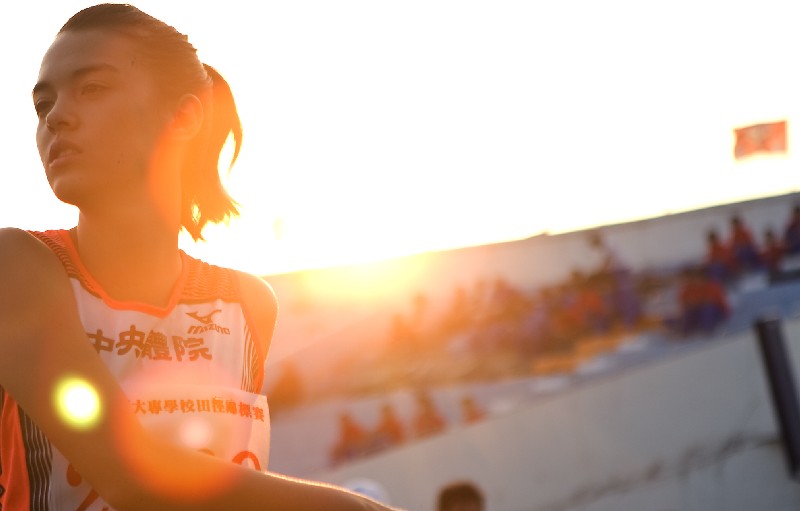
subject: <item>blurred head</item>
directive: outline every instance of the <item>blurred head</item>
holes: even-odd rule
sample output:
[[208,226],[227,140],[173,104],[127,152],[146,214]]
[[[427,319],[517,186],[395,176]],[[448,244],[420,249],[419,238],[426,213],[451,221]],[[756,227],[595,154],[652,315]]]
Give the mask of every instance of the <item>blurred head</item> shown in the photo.
[[184,35],[171,26],[127,4],[101,4],[79,11],[64,24],[44,57],[33,98],[39,120],[37,144],[51,187],[60,199],[84,209],[94,207],[103,196],[119,200],[124,191],[149,186],[153,200],[163,199],[178,211],[181,225],[197,240],[207,222],[220,222],[237,213],[236,206],[221,184],[218,165],[221,150],[231,134],[234,138],[233,165],[241,144],[241,125],[231,91],[223,78],[211,67],[200,62],[196,50]]
[[700,264],[692,264],[687,266],[682,269],[681,274],[682,278],[687,282],[696,282],[705,278],[708,270],[706,265]]
[[475,484],[468,481],[459,481],[448,484],[440,489],[437,502],[437,511],[483,511],[484,507],[484,498],[482,493]]
[[588,233],[588,237],[589,245],[595,248],[599,248],[603,246],[603,238],[601,232],[598,230],[593,230]]
[[348,433],[353,433],[360,434],[362,430],[361,426],[355,418],[348,412],[345,411],[340,413],[339,418],[340,427],[343,432]]

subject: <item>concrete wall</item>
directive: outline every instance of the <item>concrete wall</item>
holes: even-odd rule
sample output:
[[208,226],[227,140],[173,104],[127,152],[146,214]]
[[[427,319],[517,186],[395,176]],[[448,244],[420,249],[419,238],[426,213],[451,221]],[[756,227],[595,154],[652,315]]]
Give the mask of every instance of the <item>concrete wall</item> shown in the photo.
[[[762,362],[754,334],[748,331],[720,339],[698,342],[672,355],[545,397],[530,400],[473,426],[457,428],[449,433],[313,476],[319,480],[342,484],[362,477],[375,481],[385,489],[392,504],[417,511],[433,510],[437,490],[446,482],[467,477],[485,489],[489,511],[635,511],[646,510],[785,511],[800,508],[800,484],[788,478]],[[794,318],[783,323],[796,375],[800,373],[800,319]]]

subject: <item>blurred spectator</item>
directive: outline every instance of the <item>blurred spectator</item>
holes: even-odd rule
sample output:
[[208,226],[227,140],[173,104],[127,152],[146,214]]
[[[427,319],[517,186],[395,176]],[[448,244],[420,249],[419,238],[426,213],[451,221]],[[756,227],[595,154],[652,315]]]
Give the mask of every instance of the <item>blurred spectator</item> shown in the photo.
[[800,254],[800,204],[798,204],[793,206],[791,214],[784,231],[783,242],[786,254],[789,255],[795,255]]
[[474,283],[470,294],[468,306],[468,312],[471,313],[481,310],[485,307],[486,303],[489,299],[490,292],[488,283],[484,278],[480,278]]
[[601,260],[599,267],[594,271],[595,275],[608,276],[610,284],[608,296],[608,300],[611,307],[624,326],[631,327],[640,319],[642,306],[640,302],[632,272],[623,262],[618,255],[604,240],[599,231],[592,231],[589,235],[589,245],[600,254]]
[[777,275],[781,270],[781,263],[783,259],[785,251],[784,245],[776,234],[772,228],[766,228],[764,236],[764,242],[761,254],[761,258],[765,267],[771,275]]
[[466,290],[461,285],[454,289],[450,305],[442,320],[441,329],[445,336],[451,335],[460,331],[468,325],[470,316],[469,305],[469,298]]
[[353,418],[349,412],[341,412],[339,416],[339,437],[331,452],[331,459],[334,464],[340,463],[357,458],[365,454],[367,445],[367,434],[363,427]]
[[421,438],[433,435],[442,432],[446,427],[446,422],[441,414],[440,414],[430,396],[427,392],[421,391],[416,394],[417,411],[414,421],[414,433],[417,438]]
[[564,284],[543,289],[541,295],[545,313],[548,319],[545,325],[544,340],[542,347],[543,351],[550,352],[568,349],[577,336],[577,328],[574,313],[569,307],[575,301],[571,285]]
[[494,280],[486,315],[491,320],[498,320],[519,318],[524,311],[527,302],[520,291],[511,285],[504,279],[499,277]]
[[733,215],[730,219],[731,236],[729,244],[732,258],[738,272],[745,272],[760,269],[762,266],[759,250],[749,228],[739,215]]
[[420,325],[426,321],[429,307],[429,301],[427,295],[421,292],[417,292],[412,299],[413,307],[413,320],[415,324]]
[[600,263],[595,269],[595,273],[612,273],[626,269],[616,252],[606,243],[599,231],[595,230],[588,233],[588,242],[590,246],[600,257]]
[[736,273],[736,267],[732,252],[728,246],[722,242],[716,230],[710,229],[707,233],[706,239],[707,243],[706,261],[707,269],[711,278],[722,284],[727,284],[732,280]]
[[548,328],[548,317],[546,305],[542,296],[544,291],[540,289],[537,294],[531,296],[529,302],[526,313],[522,320],[520,328],[520,354],[525,357],[529,357],[535,354],[542,348],[542,344],[546,336]]
[[415,332],[410,323],[403,314],[398,312],[393,315],[389,336],[390,345],[396,354],[403,355],[408,355],[416,352],[417,344],[417,337]]
[[437,498],[437,511],[484,511],[484,497],[482,491],[473,483],[469,481],[456,481],[443,486],[439,491]]
[[404,442],[406,437],[403,424],[398,418],[392,405],[388,403],[384,403],[381,409],[381,413],[379,421],[375,429],[372,433],[371,449],[381,449],[392,446],[398,445]]
[[580,270],[573,269],[570,273],[570,277],[559,287],[557,295],[557,305],[563,312],[566,317],[570,327],[574,330],[573,335],[578,336],[582,327],[577,306],[580,288],[586,277]]
[[721,284],[710,277],[702,267],[691,267],[683,270],[679,298],[681,314],[679,329],[683,335],[689,335],[697,333],[706,334],[712,333],[717,326],[729,316],[730,312],[727,298]]
[[462,420],[465,424],[469,424],[481,421],[486,417],[486,413],[484,409],[478,405],[474,398],[470,395],[462,397],[460,404]]
[[596,274],[576,282],[577,292],[573,306],[575,311],[576,319],[581,327],[583,334],[598,335],[606,333],[610,330],[612,319],[611,312],[604,299],[605,290],[600,286],[609,280],[604,274]]
[[492,284],[491,289],[481,307],[473,312],[471,344],[475,354],[486,354],[502,352],[512,349],[519,351],[523,343],[521,337],[526,315],[531,303],[527,296],[502,278],[495,278]]
[[270,411],[273,413],[278,413],[297,405],[301,403],[305,397],[305,392],[303,380],[295,363],[287,361],[282,364],[282,372],[271,388],[266,391],[269,398]]

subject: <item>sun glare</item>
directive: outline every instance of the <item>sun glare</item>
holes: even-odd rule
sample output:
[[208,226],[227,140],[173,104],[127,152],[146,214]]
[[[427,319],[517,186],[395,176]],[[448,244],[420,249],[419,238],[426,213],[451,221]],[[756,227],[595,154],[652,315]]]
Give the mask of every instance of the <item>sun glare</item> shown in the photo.
[[426,256],[359,264],[340,268],[334,272],[312,273],[307,282],[311,292],[316,296],[322,296],[331,295],[339,298],[366,299],[390,295],[399,296],[406,296],[405,292],[414,291],[406,288],[419,282],[420,276],[426,269]]
[[[724,24],[715,24],[713,38],[704,27],[719,16],[716,9],[699,9],[689,1],[666,13],[629,2],[633,21],[608,29],[621,20],[612,11],[584,3],[603,23],[587,23],[559,3],[490,7],[444,2],[433,5],[393,8],[388,18],[318,5],[333,18],[307,18],[306,13],[280,9],[275,16],[235,17],[233,37],[221,37],[214,24],[185,22],[187,31],[232,85],[245,131],[242,152],[231,175],[225,171],[233,150],[229,140],[220,159],[223,181],[243,213],[228,226],[210,226],[205,244],[182,243],[193,256],[260,275],[355,265],[409,255],[520,239],[546,232],[551,234],[652,217],[796,189],[796,176],[779,168],[794,165],[791,153],[775,162],[733,160],[733,128],[772,119],[795,119],[798,113],[793,97],[798,83],[787,55],[799,40],[790,17],[731,7]],[[260,65],[253,67],[251,52],[241,52],[240,36],[258,33]],[[182,19],[163,2],[152,5],[167,18]],[[686,36],[677,42],[667,27],[684,26]],[[456,12],[461,22],[448,24],[445,38],[440,29]],[[267,73],[268,80],[252,79],[254,70]],[[751,66],[742,74],[740,60]],[[414,30],[413,41],[402,35]]]
[[55,393],[55,403],[57,411],[64,422],[78,429],[87,429],[94,425],[101,416],[101,407],[98,394],[90,384],[78,378],[65,378],[58,386]]

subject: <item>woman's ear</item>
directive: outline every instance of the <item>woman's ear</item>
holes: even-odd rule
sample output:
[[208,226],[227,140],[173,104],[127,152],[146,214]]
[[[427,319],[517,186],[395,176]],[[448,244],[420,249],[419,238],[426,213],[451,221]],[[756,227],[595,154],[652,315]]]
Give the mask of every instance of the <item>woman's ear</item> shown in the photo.
[[177,108],[174,112],[170,126],[170,130],[176,138],[187,140],[191,139],[200,132],[205,115],[203,105],[197,96],[190,94],[185,94],[179,99]]

